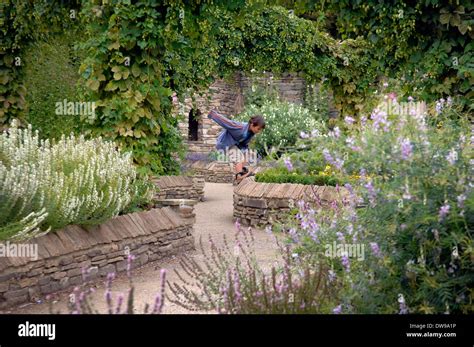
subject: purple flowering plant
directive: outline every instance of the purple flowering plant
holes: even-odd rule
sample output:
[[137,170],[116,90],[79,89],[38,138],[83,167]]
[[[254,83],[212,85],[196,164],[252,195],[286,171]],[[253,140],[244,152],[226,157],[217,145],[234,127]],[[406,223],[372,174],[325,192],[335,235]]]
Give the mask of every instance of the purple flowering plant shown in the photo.
[[[129,288],[127,293],[113,293],[113,282],[117,276],[115,272],[111,272],[106,275],[105,286],[104,299],[106,306],[106,311],[102,312],[94,306],[94,296],[97,294],[91,272],[92,268],[82,268],[82,275],[83,282],[80,286],[76,286],[69,296],[68,305],[69,314],[133,314],[138,313],[134,300],[135,292],[132,269],[136,267],[135,258],[134,254],[128,254],[126,261],[126,275],[129,282]],[[147,314],[161,314],[165,303],[166,270],[161,268],[160,275],[160,285],[158,292],[155,297],[153,304],[146,303],[140,313]],[[53,311],[52,302],[50,299],[50,313],[61,313]]]
[[325,261],[311,262],[308,257],[304,259],[294,252],[291,245],[280,243],[275,235],[275,244],[278,259],[272,264],[262,264],[255,256],[253,231],[236,224],[236,231],[232,243],[224,236],[223,245],[218,247],[210,235],[206,246],[201,238],[199,245],[204,255],[203,263],[185,255],[181,259],[181,268],[175,272],[182,281],[169,284],[168,301],[192,311],[216,312],[222,314],[271,314],[330,313],[338,300],[335,295],[340,281],[331,278]]
[[[381,313],[441,313],[448,311],[465,313],[472,309],[468,299],[471,295],[469,282],[472,277],[474,214],[474,205],[472,159],[474,146],[472,133],[467,114],[449,114],[455,111],[451,108],[443,108],[439,114],[427,116],[413,114],[393,116],[377,109],[363,122],[356,124],[349,120],[351,127],[337,135],[310,139],[313,157],[321,158],[344,176],[355,178],[347,188],[354,199],[336,205],[320,206],[321,197],[315,198],[311,205],[299,210],[287,224],[288,239],[301,254],[309,254],[326,259],[324,246],[333,243],[360,243],[365,245],[365,259],[359,262],[347,255],[328,259],[328,265],[342,284],[340,296],[347,301],[333,305],[334,312]],[[398,300],[400,293],[404,299],[402,309]]]

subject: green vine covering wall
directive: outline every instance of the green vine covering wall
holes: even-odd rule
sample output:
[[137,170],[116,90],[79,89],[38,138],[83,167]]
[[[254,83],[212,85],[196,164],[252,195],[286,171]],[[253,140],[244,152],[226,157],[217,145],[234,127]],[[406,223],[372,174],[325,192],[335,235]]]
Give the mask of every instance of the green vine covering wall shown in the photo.
[[457,96],[467,109],[474,109],[474,91],[472,87],[474,83],[474,19],[473,12],[474,8],[472,0],[380,1],[376,0],[356,1],[342,0],[308,1],[280,0],[278,3],[315,22],[321,28],[344,40],[350,38],[363,37],[369,46],[368,54],[371,58],[371,68],[376,69],[380,74],[397,80],[407,95],[417,96],[425,101],[429,101],[448,96]]

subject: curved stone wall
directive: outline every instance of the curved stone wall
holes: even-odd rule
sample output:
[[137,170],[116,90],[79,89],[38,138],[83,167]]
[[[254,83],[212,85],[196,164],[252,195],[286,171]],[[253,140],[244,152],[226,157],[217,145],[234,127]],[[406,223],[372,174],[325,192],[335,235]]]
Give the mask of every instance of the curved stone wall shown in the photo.
[[204,178],[205,182],[220,183],[232,183],[234,178],[234,166],[232,163],[223,161],[213,161],[211,162],[198,160],[193,162],[187,163],[186,168],[194,173],[194,174]]
[[233,216],[235,220],[239,220],[242,225],[263,227],[276,221],[281,221],[291,209],[299,200],[308,201],[320,201],[323,206],[329,204],[333,201],[342,201],[343,198],[348,195],[348,191],[344,188],[338,188],[330,186],[315,186],[287,183],[283,184],[273,183],[263,183],[255,182],[253,177],[244,180],[241,184],[234,188],[234,205]]

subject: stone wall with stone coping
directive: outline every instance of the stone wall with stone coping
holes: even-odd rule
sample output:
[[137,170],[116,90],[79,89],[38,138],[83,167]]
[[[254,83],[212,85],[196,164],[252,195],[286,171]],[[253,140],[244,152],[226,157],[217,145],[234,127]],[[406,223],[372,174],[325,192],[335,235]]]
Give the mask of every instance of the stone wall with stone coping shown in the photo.
[[308,201],[314,201],[318,199],[323,206],[328,205],[333,201],[341,201],[350,193],[344,188],[338,188],[330,186],[313,186],[287,183],[283,184],[273,183],[265,183],[255,182],[254,177],[250,177],[242,181],[239,185],[234,188],[234,207],[233,214],[234,220],[238,220],[242,225],[263,227],[277,221],[282,221],[290,210],[299,200]]
[[[83,227],[72,225],[60,230],[26,241],[30,245],[37,245],[37,259],[13,256],[0,258],[0,308],[36,301],[45,295],[84,283],[84,276],[93,281],[107,275],[107,273],[125,271],[127,266],[127,255],[132,253],[136,258],[133,263],[134,267],[140,266],[152,261],[194,249],[193,225],[195,220],[192,206],[176,206],[156,209],[119,216],[97,226]],[[13,243],[3,242],[3,250],[8,246],[11,251]]]
[[158,190],[154,198],[155,200],[170,199],[188,199],[200,201],[204,201],[204,188],[205,178],[201,175],[197,174],[193,176],[162,176],[151,179],[158,189]]
[[192,171],[193,175],[198,176],[204,178],[205,182],[220,183],[232,183],[234,178],[234,168],[233,164],[228,162],[222,161],[211,161],[213,162],[197,160],[199,161],[188,162],[186,165],[186,170]]
[[234,164],[227,162],[214,161],[207,165],[206,170],[206,174],[205,178],[206,182],[221,183],[232,183],[234,178]]

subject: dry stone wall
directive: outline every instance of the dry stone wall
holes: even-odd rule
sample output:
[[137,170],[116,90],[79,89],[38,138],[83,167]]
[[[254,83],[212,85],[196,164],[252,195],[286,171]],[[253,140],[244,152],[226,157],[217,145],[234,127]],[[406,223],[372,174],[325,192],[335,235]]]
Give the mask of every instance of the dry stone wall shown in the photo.
[[338,188],[330,186],[313,186],[287,183],[283,184],[273,183],[264,183],[256,182],[253,177],[246,179],[234,189],[234,204],[233,217],[243,225],[263,227],[277,221],[283,221],[287,214],[291,209],[299,200],[308,201],[314,201],[318,199],[323,206],[328,205],[333,201],[341,201],[350,193],[344,188]]
[[223,161],[212,161],[212,162],[197,160],[199,161],[188,162],[185,169],[191,171],[194,177],[202,178],[205,182],[220,183],[232,183],[234,178],[234,166],[232,163]]
[[[149,262],[194,249],[193,225],[195,220],[192,206],[176,207],[168,207],[119,216],[97,226],[83,227],[72,225],[56,232],[52,232],[28,241],[24,244],[14,244],[6,241],[0,244],[0,281],[0,308],[36,301],[48,294],[81,284],[86,280],[95,280],[105,276],[111,272],[121,272],[126,270],[128,253],[137,257],[133,262],[134,267],[143,265]],[[31,252],[27,256],[20,257],[18,251],[22,245],[37,249],[37,253]],[[13,256],[14,247],[17,250]]]
[[158,190],[154,198],[155,200],[170,199],[188,199],[200,201],[203,201],[204,197],[204,188],[205,178],[201,175],[194,175],[193,177],[189,176],[162,176],[152,179]]
[[[193,153],[208,153],[214,150],[217,138],[222,129],[218,124],[206,117],[213,108],[231,118],[242,111],[245,104],[244,93],[250,89],[253,84],[263,86],[267,86],[270,82],[282,99],[291,102],[300,104],[304,102],[304,97],[306,85],[305,79],[298,74],[292,73],[283,73],[281,76],[275,77],[270,73],[266,73],[265,76],[257,77],[251,77],[240,72],[236,72],[233,77],[226,80],[218,79],[211,85],[208,92],[202,95],[194,94],[194,103],[191,97],[185,98],[184,102],[175,106],[175,113],[185,116],[185,119],[179,123],[179,129],[188,147],[188,152]],[[200,115],[198,118],[198,137],[196,141],[189,141],[189,117],[191,110],[199,109]]]

